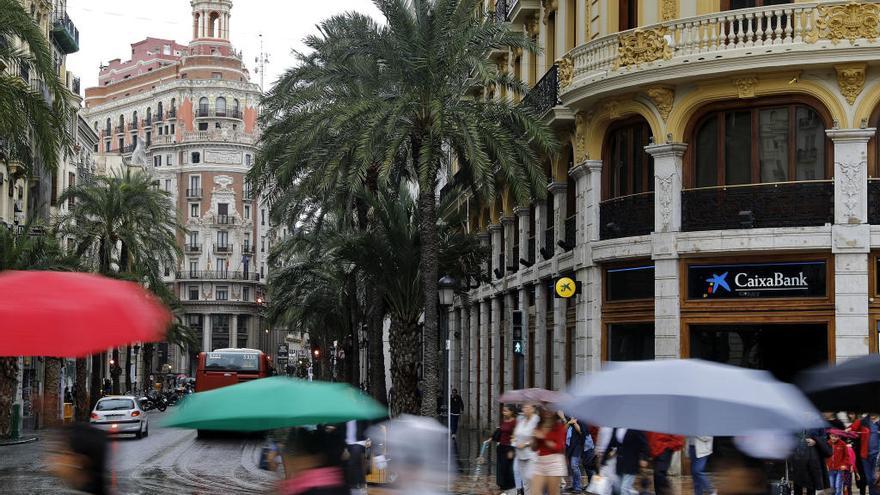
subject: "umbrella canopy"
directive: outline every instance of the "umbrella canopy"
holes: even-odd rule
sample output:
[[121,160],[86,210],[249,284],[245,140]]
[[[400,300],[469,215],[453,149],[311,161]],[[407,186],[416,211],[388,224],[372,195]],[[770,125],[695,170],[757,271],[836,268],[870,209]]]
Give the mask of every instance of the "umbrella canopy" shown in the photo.
[[560,392],[539,388],[529,388],[525,389],[511,390],[503,393],[498,399],[499,402],[509,404],[547,403],[556,403],[565,401],[571,398],[567,393]]
[[163,304],[138,284],[85,273],[38,271],[8,271],[0,274],[0,321],[4,322],[0,331],[0,356],[34,356],[79,357],[133,342],[152,342],[162,340],[172,316]]
[[775,380],[769,373],[699,360],[662,360],[622,363],[609,363],[605,369],[573,386],[569,393],[575,398],[559,405],[569,414],[596,425],[629,428],[680,435],[733,436],[749,431],[771,429],[794,431],[806,428],[823,427],[825,423],[817,411],[795,387]]
[[240,431],[260,431],[297,426],[342,422],[360,419],[374,419],[387,416],[387,410],[379,403],[347,384],[304,380],[277,376],[251,381],[195,394],[183,401],[176,411],[163,422],[164,426],[209,430]]
[[880,411],[880,355],[874,354],[848,360],[836,366],[823,366],[809,369],[798,375],[797,384],[812,402],[820,409],[826,411],[856,411],[865,412]]

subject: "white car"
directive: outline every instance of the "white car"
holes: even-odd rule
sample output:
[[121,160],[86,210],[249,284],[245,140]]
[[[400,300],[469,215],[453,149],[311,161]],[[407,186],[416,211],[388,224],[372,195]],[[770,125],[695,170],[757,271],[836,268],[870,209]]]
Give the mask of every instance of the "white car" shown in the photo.
[[133,434],[139,439],[148,435],[148,420],[145,412],[141,408],[135,397],[131,396],[109,396],[100,398],[90,416],[90,424],[111,434]]

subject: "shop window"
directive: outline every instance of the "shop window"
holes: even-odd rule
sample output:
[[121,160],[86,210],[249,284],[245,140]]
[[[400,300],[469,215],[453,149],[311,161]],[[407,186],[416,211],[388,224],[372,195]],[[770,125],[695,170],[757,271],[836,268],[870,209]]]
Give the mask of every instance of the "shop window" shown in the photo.
[[645,151],[644,147],[649,144],[652,134],[648,124],[642,117],[619,124],[611,128],[607,134],[603,164],[603,176],[605,180],[605,186],[604,199],[608,199],[646,192],[653,191],[654,183],[653,157]]
[[617,301],[643,299],[653,299],[655,294],[655,270],[653,265],[645,265],[614,268],[608,268],[605,273],[605,301]]
[[607,352],[609,361],[628,361],[653,360],[655,355],[655,332],[653,323],[627,323],[623,324],[608,324]]
[[818,111],[809,106],[801,104],[774,105],[769,104],[744,108],[734,108],[711,112],[698,121],[691,141],[694,145],[692,156],[693,173],[691,183],[692,187],[706,187],[730,185],[815,180],[823,180],[829,177],[827,154],[826,120]]

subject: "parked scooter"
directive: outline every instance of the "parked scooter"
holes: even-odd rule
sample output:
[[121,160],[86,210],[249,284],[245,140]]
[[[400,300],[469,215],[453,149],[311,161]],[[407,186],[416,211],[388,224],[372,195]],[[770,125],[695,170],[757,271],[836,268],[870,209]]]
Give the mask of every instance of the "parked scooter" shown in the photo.
[[165,396],[155,391],[151,391],[139,399],[141,407],[145,412],[153,409],[157,409],[160,411],[166,411],[169,402]]

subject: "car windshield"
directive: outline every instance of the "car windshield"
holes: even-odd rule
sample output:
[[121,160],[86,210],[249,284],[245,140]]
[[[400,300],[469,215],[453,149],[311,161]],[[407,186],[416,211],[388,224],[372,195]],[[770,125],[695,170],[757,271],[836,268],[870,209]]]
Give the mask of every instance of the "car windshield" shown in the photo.
[[106,399],[98,402],[96,408],[97,411],[106,411],[127,410],[134,409],[134,404],[132,400],[128,399]]
[[259,354],[255,353],[208,353],[206,361],[206,369],[211,370],[238,371],[259,371]]

